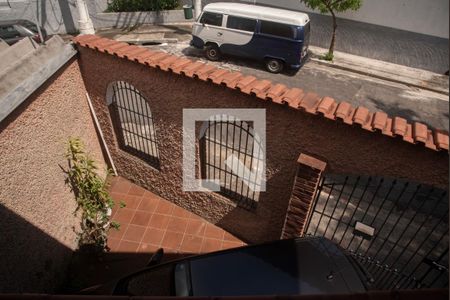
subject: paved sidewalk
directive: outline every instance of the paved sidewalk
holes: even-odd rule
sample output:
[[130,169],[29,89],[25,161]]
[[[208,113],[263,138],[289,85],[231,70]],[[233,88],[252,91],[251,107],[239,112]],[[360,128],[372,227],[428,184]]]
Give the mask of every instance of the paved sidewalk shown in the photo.
[[337,51],[334,52],[334,58],[332,62],[320,59],[322,55],[328,52],[328,49],[312,46],[310,46],[310,51],[311,59],[316,62],[328,66],[369,76],[424,89],[448,95],[449,93],[449,77],[447,76],[424,70],[409,67],[383,61],[354,55]]
[[[237,247],[245,245],[243,242],[222,229],[160,197],[140,187],[121,177],[113,177],[111,183],[110,192],[116,204],[111,218],[121,224],[119,230],[110,229],[108,241],[111,252],[132,253],[153,253],[159,248],[163,248],[166,253],[199,254]],[[126,208],[120,208],[121,200],[126,204]]]

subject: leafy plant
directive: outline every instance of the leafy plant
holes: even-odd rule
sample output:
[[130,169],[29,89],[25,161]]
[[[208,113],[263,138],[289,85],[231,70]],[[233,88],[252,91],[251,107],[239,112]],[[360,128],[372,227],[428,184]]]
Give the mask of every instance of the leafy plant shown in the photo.
[[68,143],[66,156],[68,160],[69,169],[66,172],[66,182],[74,193],[77,203],[77,208],[75,212],[82,211],[81,231],[79,234],[79,245],[80,249],[88,249],[96,252],[108,250],[107,245],[107,232],[110,227],[118,229],[120,224],[114,222],[110,222],[110,215],[114,202],[107,190],[107,183],[97,173],[97,168],[94,161],[85,153],[83,142],[78,138],[71,138]]
[[179,0],[112,0],[108,5],[106,12],[125,12],[146,11],[153,11],[170,10],[179,7]]
[[320,59],[330,61],[332,61],[334,57],[334,54],[329,52],[325,54],[320,57]]
[[362,0],[299,0],[307,6],[312,9],[318,9],[322,14],[329,13],[332,15],[333,25],[332,39],[331,40],[328,52],[324,57],[324,59],[329,60],[333,60],[333,55],[336,37],[337,21],[335,13],[338,12],[342,12],[346,11],[350,9],[355,11],[359,9],[362,4]]

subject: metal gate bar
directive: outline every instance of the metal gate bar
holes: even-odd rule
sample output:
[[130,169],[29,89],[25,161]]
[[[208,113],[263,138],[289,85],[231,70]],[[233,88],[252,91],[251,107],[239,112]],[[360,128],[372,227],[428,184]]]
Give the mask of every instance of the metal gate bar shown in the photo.
[[448,286],[448,192],[431,187],[400,180],[394,180],[377,177],[328,175],[319,182],[318,192],[305,228],[305,235],[323,236],[332,240],[351,253],[368,271],[374,279],[374,287],[378,289],[403,288],[436,288]]

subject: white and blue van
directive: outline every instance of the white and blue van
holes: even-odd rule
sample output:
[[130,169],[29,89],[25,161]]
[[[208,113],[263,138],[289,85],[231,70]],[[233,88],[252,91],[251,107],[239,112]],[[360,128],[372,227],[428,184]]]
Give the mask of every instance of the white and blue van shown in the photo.
[[308,49],[310,32],[310,24],[308,15],[304,13],[255,5],[232,3],[213,3],[205,6],[202,13],[193,25],[191,45],[197,48],[205,49],[207,58],[214,61],[219,60],[222,54],[232,55],[264,61],[268,72],[279,73],[286,67],[294,69],[299,69]]

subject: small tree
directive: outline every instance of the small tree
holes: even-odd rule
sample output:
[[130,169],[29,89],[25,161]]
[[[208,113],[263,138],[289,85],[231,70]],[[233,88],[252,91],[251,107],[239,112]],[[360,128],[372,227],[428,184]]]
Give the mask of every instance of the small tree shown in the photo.
[[346,11],[350,9],[355,11],[359,9],[362,4],[362,0],[300,0],[307,6],[312,9],[318,9],[322,13],[330,13],[332,17],[333,23],[333,30],[332,37],[328,53],[325,55],[325,59],[329,60],[333,60],[333,54],[334,50],[337,25],[336,17],[335,12],[342,12]]

